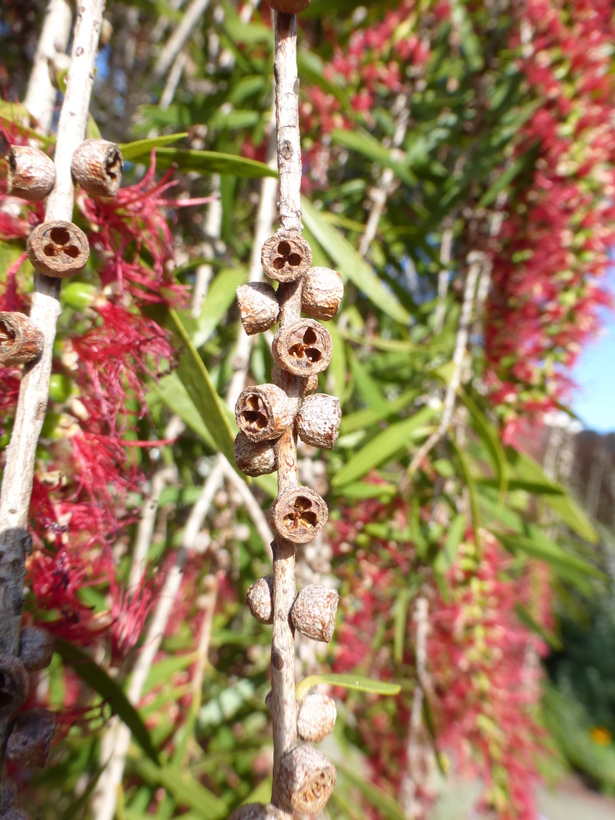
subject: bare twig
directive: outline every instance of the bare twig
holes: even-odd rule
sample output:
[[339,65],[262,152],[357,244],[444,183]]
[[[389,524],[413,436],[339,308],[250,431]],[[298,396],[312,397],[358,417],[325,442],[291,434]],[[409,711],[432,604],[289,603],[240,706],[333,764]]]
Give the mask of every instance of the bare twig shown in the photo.
[[[297,739],[294,664],[294,634],[288,617],[296,594],[295,569],[295,545],[276,535],[273,544],[273,574],[274,578],[272,655],[271,670],[271,710],[273,726],[274,760],[272,803],[283,810],[287,807],[281,794],[280,767],[283,756],[291,750]],[[298,105],[299,84],[296,59],[297,35],[296,17],[275,12],[274,17],[275,41],[274,61],[277,151],[279,175],[279,222],[282,229],[301,231],[301,156]],[[276,443],[279,491],[298,485],[297,458],[297,437],[295,426],[291,425]],[[279,285],[280,328],[300,318],[303,281],[299,280]],[[292,398],[298,398],[301,391],[301,379],[279,368],[273,381]]]
[[[29,543],[28,521],[37,443],[47,408],[53,348],[57,319],[60,313],[60,281],[36,273],[30,318],[43,334],[44,348],[40,358],[24,368],[14,426],[7,452],[0,496],[0,642],[0,652],[17,654],[19,642],[19,633],[23,603],[24,560]],[[72,62],[67,78],[67,88],[59,122],[55,158],[57,184],[48,198],[45,221],[58,220],[72,221],[74,193],[70,170],[72,154],[84,138],[93,79],[93,71],[104,4],[103,0],[90,0],[79,7],[73,41]],[[7,725],[6,719],[0,727],[0,748],[4,750]]]
[[437,336],[442,330],[446,311],[446,298],[448,290],[450,271],[449,269],[451,258],[453,231],[451,224],[447,224],[444,228],[442,236],[440,252],[440,262],[441,268],[438,275],[437,302],[434,323],[434,332]]
[[57,96],[57,89],[52,83],[50,73],[50,64],[57,53],[65,53],[70,35],[72,22],[72,13],[68,0],[49,0],[37,48],[24,102],[25,107],[38,124],[39,129],[48,133],[51,127]]
[[451,423],[454,411],[457,391],[461,382],[464,361],[472,319],[472,315],[477,281],[484,264],[484,253],[473,252],[468,255],[469,268],[466,277],[461,313],[457,333],[453,359],[453,373],[445,394],[443,413],[437,429],[417,451],[412,460],[408,469],[408,473],[411,477],[423,460],[433,448],[445,435]]
[[185,12],[179,24],[163,48],[152,70],[152,83],[158,82],[165,76],[194,30],[200,19],[208,8],[210,0],[194,0]]

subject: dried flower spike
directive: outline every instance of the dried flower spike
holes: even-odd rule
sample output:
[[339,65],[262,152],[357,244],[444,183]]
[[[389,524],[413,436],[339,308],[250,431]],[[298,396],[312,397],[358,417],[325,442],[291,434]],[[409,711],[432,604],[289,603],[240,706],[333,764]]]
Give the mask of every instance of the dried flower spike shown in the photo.
[[55,185],[56,173],[54,164],[50,157],[39,149],[27,146],[21,146],[13,145],[6,158],[8,168],[7,177],[7,188],[9,194],[32,202],[40,201],[47,197]]
[[269,5],[277,11],[287,14],[298,14],[307,9],[310,4],[311,0],[269,0]]
[[123,160],[119,148],[116,144],[100,139],[90,139],[84,141],[75,151],[72,158],[71,171],[74,183],[79,184],[88,195],[96,198],[115,197],[120,186],[123,167]]
[[41,224],[34,229],[27,240],[26,250],[31,263],[38,272],[54,278],[69,278],[79,273],[85,266],[89,257],[89,244],[85,233],[73,223],[62,221],[53,221]]
[[266,474],[270,474],[276,470],[276,456],[274,446],[270,440],[260,441],[251,441],[241,430],[235,438],[234,449],[235,460],[240,470],[247,475],[254,477]]
[[7,757],[16,765],[31,768],[42,768],[47,764],[56,723],[54,714],[45,708],[33,708],[17,715],[7,743]]
[[252,282],[238,287],[236,292],[242,325],[247,335],[252,335],[266,331],[277,322],[279,313],[279,306],[275,291],[272,286],[265,282]]
[[15,312],[0,312],[0,366],[13,366],[31,361],[39,356],[43,348],[43,334],[32,323],[28,317],[23,314]]
[[310,267],[312,259],[311,248],[305,239],[296,231],[279,231],[264,242],[261,254],[263,268],[267,276],[279,282],[289,282],[294,281],[305,275]]
[[297,376],[309,376],[324,371],[330,363],[332,352],[332,344],[330,335],[326,329],[316,321],[309,319],[300,319],[285,326],[279,330],[274,338],[272,349],[274,359],[281,368]]
[[28,690],[28,674],[22,662],[17,658],[10,655],[1,654],[0,659],[0,718],[8,716],[19,710],[24,705]]
[[338,436],[341,419],[341,406],[338,398],[325,394],[317,394],[306,397],[303,401],[297,417],[297,432],[303,442],[312,446],[321,448],[332,449]]
[[339,599],[337,591],[323,585],[311,584],[304,587],[297,596],[292,606],[290,614],[291,620],[296,629],[304,635],[314,640],[328,643],[332,638],[335,626],[335,620]]
[[328,519],[328,511],[326,503],[318,493],[307,487],[290,487],[280,493],[274,501],[269,513],[270,523],[278,534],[283,538],[293,543],[306,543],[310,541],[322,530]]
[[307,695],[299,705],[298,710],[297,729],[299,737],[304,741],[315,742],[320,742],[333,731],[336,719],[336,708],[335,701],[329,696],[319,693],[315,693]]
[[241,431],[252,441],[260,441],[278,438],[290,425],[293,421],[296,413],[296,403],[289,399],[285,392],[272,383],[248,388],[243,391],[238,398],[236,405],[235,412],[237,423]]
[[38,671],[48,667],[52,659],[55,641],[52,635],[44,629],[34,626],[26,626],[21,629],[20,638],[19,658],[29,672]]
[[287,754],[281,761],[279,783],[282,797],[289,809],[292,808],[300,814],[311,815],[318,813],[326,804],[334,788],[336,777],[336,771],[333,765],[322,752],[308,745],[300,745]]
[[342,277],[337,271],[323,267],[314,267],[309,270],[305,276],[302,297],[302,311],[309,317],[323,321],[327,321],[331,319],[337,314],[344,291],[344,287]]
[[259,622],[263,624],[273,624],[273,575],[269,574],[253,583],[248,589],[245,597],[249,609],[254,618]]

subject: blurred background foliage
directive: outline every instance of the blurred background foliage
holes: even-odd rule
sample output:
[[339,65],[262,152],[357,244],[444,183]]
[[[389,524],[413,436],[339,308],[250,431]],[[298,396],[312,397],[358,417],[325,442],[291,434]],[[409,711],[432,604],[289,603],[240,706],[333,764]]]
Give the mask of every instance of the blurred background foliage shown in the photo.
[[[396,699],[338,689],[338,725],[327,750],[338,767],[338,781],[327,817],[427,818],[438,800],[438,776],[480,776],[483,808],[497,818],[536,818],[534,786],[540,771],[565,760],[608,791],[614,786],[613,524],[599,501],[613,475],[612,454],[590,499],[583,467],[575,459],[575,429],[564,409],[570,396],[569,368],[597,327],[613,233],[613,24],[611,2],[408,0],[399,3],[313,0],[299,23],[300,110],[304,161],[304,227],[316,264],[337,268],[346,282],[343,308],[330,326],[335,353],[320,388],[341,398],[344,413],[339,441],[331,454],[302,448],[300,479],[327,496],[332,521],[323,540],[299,550],[299,582],[334,583],[341,595],[337,634],[326,649],[298,642],[299,674],[335,670],[402,684]],[[117,204],[96,204],[79,194],[77,219],[92,239],[92,260],[78,280],[65,285],[49,411],[40,447],[32,515],[35,549],[29,563],[27,617],[58,635],[57,654],[32,697],[58,711],[61,729],[51,766],[29,779],[23,804],[35,817],[222,818],[246,801],[269,799],[272,746],[266,702],[270,636],[242,604],[247,587],[270,569],[265,511],[276,492],[271,475],[246,483],[231,469],[237,384],[268,382],[272,362],[266,337],[246,345],[234,300],[237,286],[263,274],[250,257],[263,217],[262,201],[276,202],[271,156],[273,37],[267,3],[136,0],[108,3],[105,39],[98,61],[90,130],[123,145],[126,189]],[[0,16],[2,131],[6,143],[26,140],[24,99],[46,3],[5,0]],[[43,212],[5,195],[0,206],[2,309],[27,309],[31,273],[22,242]],[[19,374],[4,368],[0,444],[9,440]],[[56,53],[49,68],[60,88],[67,62]],[[118,753],[120,722],[133,733],[126,755]],[[194,22],[181,42],[182,21],[194,10]]]

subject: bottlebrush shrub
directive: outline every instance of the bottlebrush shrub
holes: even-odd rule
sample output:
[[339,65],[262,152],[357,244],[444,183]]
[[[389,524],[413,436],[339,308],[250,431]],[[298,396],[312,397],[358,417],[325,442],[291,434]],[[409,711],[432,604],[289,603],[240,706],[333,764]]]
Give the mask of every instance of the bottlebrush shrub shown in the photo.
[[[472,531],[467,530],[456,561],[446,575],[448,592],[441,591],[430,568],[422,563],[413,544],[372,537],[361,531],[365,525],[383,522],[396,529],[408,526],[412,507],[399,499],[388,505],[372,499],[358,509],[347,507],[333,524],[337,576],[341,578],[340,613],[333,665],[336,672],[361,671],[379,679],[415,679],[414,658],[415,628],[409,611],[402,662],[396,664],[392,652],[396,603],[412,577],[419,579],[415,592],[426,597],[429,605],[425,697],[434,722],[436,751],[452,757],[457,769],[479,775],[484,783],[482,805],[496,810],[498,820],[531,820],[536,817],[532,788],[537,778],[536,759],[544,737],[535,717],[540,697],[539,682],[540,668],[535,659],[546,650],[541,641],[518,622],[514,605],[541,600],[541,610],[534,615],[548,624],[549,585],[543,568],[529,563],[521,572],[513,567],[513,560],[490,534],[482,533],[481,545],[476,544]],[[360,741],[370,761],[375,782],[399,798],[408,764],[408,738],[413,692],[402,692],[397,698],[358,706],[355,718]],[[419,782],[417,797],[426,811],[432,797]],[[359,543],[360,547],[350,552],[347,545]]]
[[[184,300],[183,288],[173,279],[173,239],[167,217],[168,209],[195,202],[169,200],[167,192],[175,183],[168,174],[156,182],[153,156],[151,167],[138,183],[122,188],[114,200],[95,201],[81,192],[77,194],[77,209],[91,247],[90,263],[76,285],[65,296],[65,307],[55,349],[49,410],[43,431],[33,488],[30,525],[34,548],[27,562],[27,583],[30,593],[25,603],[35,621],[40,617],[48,630],[83,645],[104,641],[116,662],[125,657],[137,641],[158,582],[145,571],[136,591],[124,591],[111,549],[137,514],[130,501],[130,493],[143,491],[144,475],[136,462],[134,446],[140,420],[146,414],[145,379],[156,379],[162,368],[169,369],[174,355],[168,334],[142,310],[152,304],[179,305]],[[0,185],[0,241],[13,262],[6,272],[0,269],[0,310],[28,310],[31,269],[20,250],[31,229],[44,220],[43,206],[7,195],[4,179]],[[18,369],[0,368],[1,443],[7,444],[18,394]],[[108,609],[95,611],[82,594],[89,586],[108,596]],[[9,145],[22,141],[17,134],[3,134]]]

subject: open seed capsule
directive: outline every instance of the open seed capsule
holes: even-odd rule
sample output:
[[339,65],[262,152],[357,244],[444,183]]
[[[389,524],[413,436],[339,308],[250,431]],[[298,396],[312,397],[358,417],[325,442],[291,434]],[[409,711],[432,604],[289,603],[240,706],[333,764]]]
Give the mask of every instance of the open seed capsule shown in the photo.
[[296,403],[290,399],[282,389],[272,384],[267,384],[246,388],[238,398],[235,410],[237,423],[241,431],[252,441],[272,440],[280,437],[293,421],[296,413]]
[[118,191],[121,181],[123,166],[123,159],[119,148],[116,144],[100,139],[87,139],[74,152],[71,163],[71,171],[74,183],[79,184],[88,195],[96,198],[115,197]]
[[312,256],[310,247],[306,240],[296,231],[279,231],[265,242],[262,249],[261,258],[264,271],[270,278],[280,282],[289,282],[294,281],[305,275],[311,266]]
[[269,513],[270,523],[278,534],[283,538],[293,543],[306,543],[312,540],[324,527],[328,519],[328,511],[326,503],[318,493],[307,487],[290,487],[280,493],[274,501]]
[[316,321],[309,319],[301,319],[287,325],[279,330],[274,338],[272,350],[275,361],[284,370],[298,376],[309,376],[324,371],[330,363],[332,352],[332,343],[330,335],[326,328]]
[[90,252],[88,240],[84,232],[73,223],[62,221],[54,221],[40,224],[32,232],[27,241],[26,250],[31,263],[38,272],[54,278],[69,278],[79,273],[86,265]]

